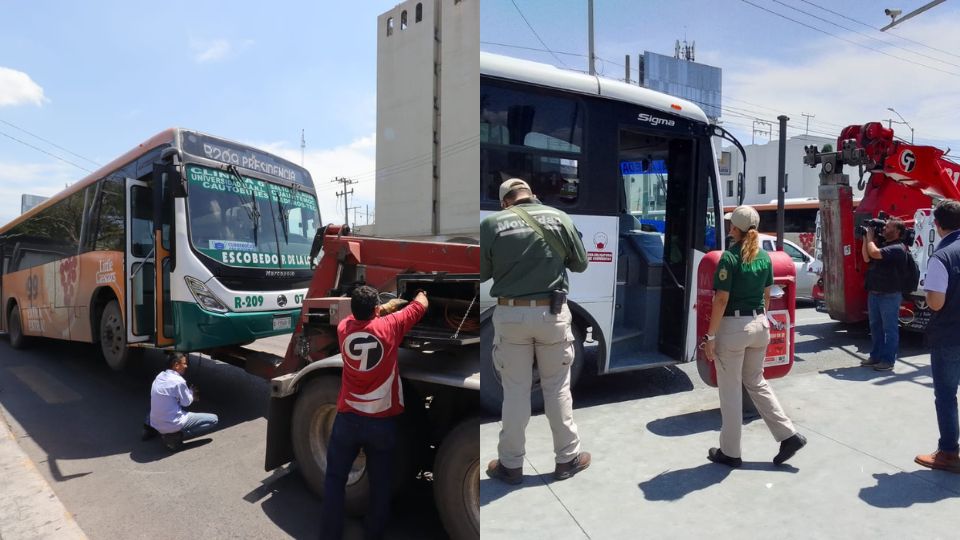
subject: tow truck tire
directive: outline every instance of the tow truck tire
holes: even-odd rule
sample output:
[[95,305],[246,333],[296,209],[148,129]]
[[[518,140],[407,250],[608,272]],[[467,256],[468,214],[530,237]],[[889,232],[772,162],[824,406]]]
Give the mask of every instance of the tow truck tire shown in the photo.
[[[292,419],[292,445],[295,458],[303,477],[312,491],[319,496],[323,497],[326,467],[326,458],[329,440],[336,414],[337,401],[340,385],[340,378],[336,376],[321,376],[310,381],[302,391],[295,404]],[[365,457],[361,454],[355,462],[349,475],[345,493],[345,511],[352,516],[359,516],[365,513],[369,492],[369,481],[366,474]]]
[[438,451],[433,472],[434,496],[439,515],[446,531],[452,540],[476,540],[480,539],[479,516],[479,483],[480,479],[479,456],[479,418],[472,418],[462,422],[446,435],[441,444]]
[[8,333],[10,345],[14,349],[24,349],[28,343],[28,338],[24,335],[20,315],[20,311],[18,306],[14,305],[11,309],[8,315]]
[[110,368],[115,371],[123,370],[127,365],[132,353],[127,345],[126,336],[126,329],[119,304],[116,300],[111,300],[106,306],[103,311],[98,329],[101,355]]
[[[491,382],[481,385],[481,405],[486,412],[500,416],[503,397],[503,391],[500,376],[493,364],[493,348],[494,330],[492,318],[489,318],[481,324],[481,380]],[[571,389],[577,384],[585,364],[584,353],[584,334],[578,327],[573,325],[575,354],[571,367],[570,382]],[[537,378],[534,382],[531,392],[531,406],[533,411],[541,411],[543,407],[543,395]]]

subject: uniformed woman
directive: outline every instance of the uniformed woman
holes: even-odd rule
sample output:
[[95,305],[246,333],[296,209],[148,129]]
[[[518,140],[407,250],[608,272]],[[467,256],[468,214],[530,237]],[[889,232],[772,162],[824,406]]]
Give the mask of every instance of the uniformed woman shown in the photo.
[[714,296],[709,329],[705,339],[705,355],[716,364],[722,420],[720,447],[709,449],[708,460],[734,467],[741,466],[742,390],[746,389],[752,401],[774,437],[780,443],[780,452],[772,459],[775,464],[782,464],[807,443],[805,437],[797,432],[791,421],[785,414],[771,388],[763,376],[763,361],[770,338],[770,321],[767,317],[773,276],[772,262],[768,254],[760,248],[758,231],[759,215],[751,206],[740,206],[724,217],[731,220],[730,234],[732,241],[730,247],[721,256],[714,278]]

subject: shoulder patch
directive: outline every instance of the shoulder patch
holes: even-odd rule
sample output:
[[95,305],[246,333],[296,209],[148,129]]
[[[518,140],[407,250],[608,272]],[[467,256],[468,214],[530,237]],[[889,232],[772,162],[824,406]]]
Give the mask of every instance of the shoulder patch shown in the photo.
[[726,268],[721,268],[718,273],[718,277],[720,281],[726,281],[728,276],[728,273]]

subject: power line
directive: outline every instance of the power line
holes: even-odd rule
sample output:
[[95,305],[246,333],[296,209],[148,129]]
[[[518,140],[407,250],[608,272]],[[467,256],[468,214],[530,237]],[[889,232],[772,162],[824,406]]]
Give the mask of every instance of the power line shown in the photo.
[[485,41],[480,41],[481,44],[526,50],[541,52],[550,52],[557,54],[578,57],[587,58],[587,55],[583,54],[551,50],[519,45],[505,43]]
[[827,35],[834,38],[877,53],[905,62],[956,77],[960,77],[960,73],[948,71],[919,62],[898,56],[876,48],[868,46],[840,36],[822,29],[792,18],[754,3],[749,0],[742,0],[740,1],[761,10],[813,30]]
[[836,27],[852,32],[865,38],[899,50],[933,60],[937,62],[955,67],[960,67],[960,64],[950,62],[919,52],[907,49],[893,44],[885,40],[875,38],[864,33],[823,18],[787,4],[781,0],[772,0],[773,2],[795,11],[816,19]]
[[0,119],[0,122],[14,128],[50,145],[67,153],[91,163],[99,168],[102,164],[71,151],[51,141],[33,133],[21,127],[4,120]]
[[[808,0],[800,0],[800,1],[825,11],[879,32],[882,32],[879,28],[842,14]],[[945,50],[930,46],[918,41],[913,40],[897,34],[883,33],[886,35],[890,35],[907,42],[957,58],[960,58],[960,56]]]
[[565,67],[567,67],[565,63],[548,47],[524,15],[522,11],[517,4],[515,0],[511,0],[511,2],[514,6],[521,17],[527,26],[541,44],[559,63]]
[[89,169],[54,154],[36,146],[26,142],[5,132],[0,131],[0,135],[4,136],[47,155],[63,162],[76,167],[89,173],[94,172]]

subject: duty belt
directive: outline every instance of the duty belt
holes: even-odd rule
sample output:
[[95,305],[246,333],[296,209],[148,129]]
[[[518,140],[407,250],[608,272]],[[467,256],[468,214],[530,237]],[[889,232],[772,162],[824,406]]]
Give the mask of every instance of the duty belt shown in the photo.
[[753,310],[735,310],[731,313],[725,313],[723,317],[744,317],[751,316],[755,317],[764,314],[765,310],[763,309],[755,309]]
[[498,305],[508,306],[525,307],[548,306],[550,305],[550,298],[540,299],[519,299],[499,297],[497,301]]

